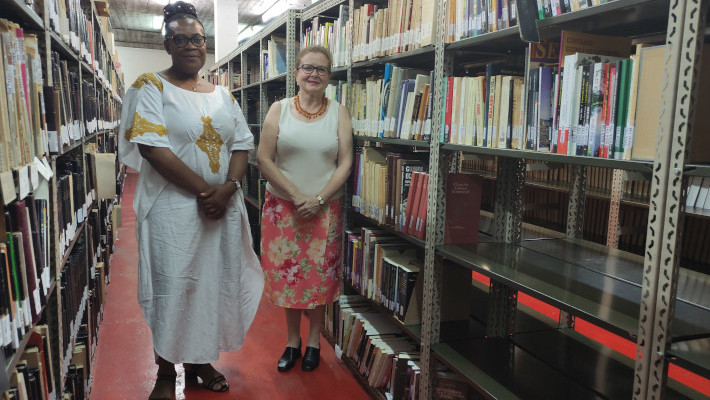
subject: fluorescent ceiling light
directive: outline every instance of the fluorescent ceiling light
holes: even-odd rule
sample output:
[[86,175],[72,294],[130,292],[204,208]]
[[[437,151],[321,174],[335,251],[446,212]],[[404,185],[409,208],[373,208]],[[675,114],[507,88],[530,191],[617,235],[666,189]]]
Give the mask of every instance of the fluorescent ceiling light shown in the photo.
[[158,30],[159,30],[162,28],[163,22],[163,16],[154,15],[152,19],[152,28]]
[[265,11],[262,15],[262,22],[266,22],[284,13],[287,9],[287,5],[282,1],[277,1],[272,7]]
[[268,9],[272,8],[275,4],[279,2],[279,0],[268,1],[268,0],[267,1],[263,1],[259,2],[256,6],[245,12],[245,14],[254,15],[260,15],[267,11]]

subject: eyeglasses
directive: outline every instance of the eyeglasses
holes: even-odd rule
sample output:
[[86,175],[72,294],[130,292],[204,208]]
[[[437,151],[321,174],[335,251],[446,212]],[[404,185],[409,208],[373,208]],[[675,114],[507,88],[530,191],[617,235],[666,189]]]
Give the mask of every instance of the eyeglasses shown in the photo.
[[196,48],[202,47],[206,42],[206,37],[202,35],[197,35],[189,38],[184,35],[175,35],[166,39],[171,39],[178,48],[182,48],[187,46],[188,42],[192,43]]
[[304,64],[297,68],[299,68],[304,72],[307,74],[312,74],[315,70],[319,76],[323,76],[329,73],[329,69],[325,67],[319,66],[315,66],[308,64]]

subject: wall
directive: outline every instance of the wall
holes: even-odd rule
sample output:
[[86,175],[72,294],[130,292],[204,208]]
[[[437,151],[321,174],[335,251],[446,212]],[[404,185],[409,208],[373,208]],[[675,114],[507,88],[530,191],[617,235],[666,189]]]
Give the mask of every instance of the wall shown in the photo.
[[[220,60],[225,57],[238,46],[238,35],[239,31],[238,16],[238,6],[236,1],[232,0],[215,0],[214,5],[215,48],[215,56],[216,60]],[[214,64],[207,63],[207,67]]]
[[[149,49],[123,47],[117,46],[121,69],[124,74],[124,82],[127,87],[134,82],[137,77],[146,72],[155,72],[163,70],[171,66],[171,58],[165,51]],[[212,66],[215,62],[214,54],[207,53],[205,68]]]

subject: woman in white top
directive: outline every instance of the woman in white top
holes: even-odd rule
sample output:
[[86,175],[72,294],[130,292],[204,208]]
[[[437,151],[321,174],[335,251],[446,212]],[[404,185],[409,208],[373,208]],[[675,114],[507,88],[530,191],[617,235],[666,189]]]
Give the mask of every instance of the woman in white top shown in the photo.
[[246,169],[248,151],[253,149],[253,137],[247,126],[239,105],[227,90],[199,78],[198,72],[205,63],[206,53],[204,31],[192,5],[177,1],[164,8],[166,32],[165,47],[173,61],[172,66],[163,72],[143,74],[127,91],[123,105],[119,149],[120,160],[140,173],[134,204],[139,251],[138,299],[151,331],[158,369],[158,378],[149,399],[175,399],[175,363],[185,363],[186,378],[201,378],[206,389],[224,392],[228,387],[225,377],[209,364],[219,358],[219,352],[239,350],[255,315],[263,288],[263,276],[257,256],[252,249],[250,231],[239,182]]
[[259,166],[268,183],[262,213],[261,227],[262,267],[265,273],[265,292],[268,299],[275,304],[285,308],[288,336],[287,348],[278,362],[278,371],[289,371],[301,355],[300,320],[302,310],[306,308],[310,321],[310,330],[301,366],[303,371],[311,371],[319,365],[320,329],[324,319],[325,305],[333,301],[339,290],[342,247],[342,210],[340,206],[344,185],[350,173],[352,162],[352,129],[350,116],[345,106],[328,100],[323,93],[329,82],[332,57],[327,49],[320,47],[307,47],[298,54],[294,74],[300,90],[295,97],[272,103],[264,121],[257,155]]

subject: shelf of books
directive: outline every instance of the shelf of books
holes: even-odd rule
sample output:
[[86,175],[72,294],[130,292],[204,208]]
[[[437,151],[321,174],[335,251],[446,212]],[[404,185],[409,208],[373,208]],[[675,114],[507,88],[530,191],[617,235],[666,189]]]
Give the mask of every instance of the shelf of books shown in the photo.
[[119,206],[116,202],[117,194],[116,132],[123,88],[106,17],[98,14],[92,0],[64,0],[32,1],[1,0],[0,5],[0,82],[0,185],[3,217],[0,224],[0,316],[3,368],[0,374],[0,385],[6,398],[50,399],[61,398],[87,398],[90,385],[90,358],[96,343],[103,299]]
[[[710,397],[707,338],[710,334],[710,304],[701,294],[710,282],[710,253],[703,240],[710,232],[710,159],[705,151],[710,123],[707,113],[691,111],[710,108],[708,69],[706,3],[659,0],[571,0],[527,2],[505,0],[468,2],[417,0],[350,1],[324,0],[301,10],[301,39],[286,43],[286,54],[313,43],[329,48],[334,56],[334,74],[326,96],[349,106],[355,137],[355,160],[348,188],[344,267],[344,296],[329,309],[325,330],[338,351],[376,398],[672,398]],[[241,73],[236,87],[249,122],[257,129],[278,85],[260,85],[266,78],[262,55],[271,32],[242,45],[218,67]],[[252,170],[250,201],[259,209],[263,180]],[[575,321],[611,334],[621,345],[613,345],[575,325]],[[520,34],[531,26],[540,36],[540,43],[523,42]],[[553,319],[538,310],[540,306],[555,309]]]

